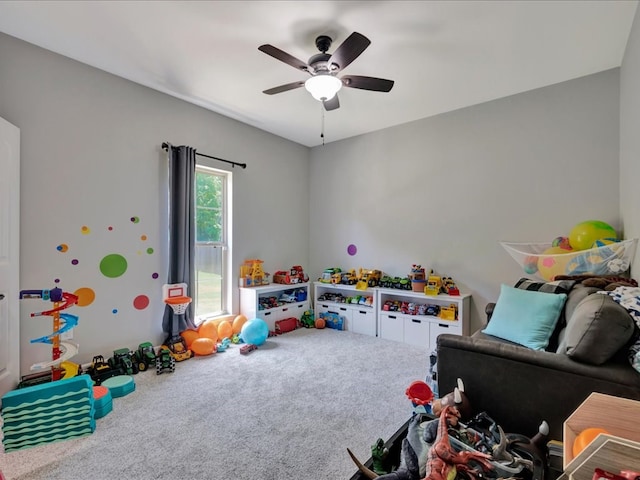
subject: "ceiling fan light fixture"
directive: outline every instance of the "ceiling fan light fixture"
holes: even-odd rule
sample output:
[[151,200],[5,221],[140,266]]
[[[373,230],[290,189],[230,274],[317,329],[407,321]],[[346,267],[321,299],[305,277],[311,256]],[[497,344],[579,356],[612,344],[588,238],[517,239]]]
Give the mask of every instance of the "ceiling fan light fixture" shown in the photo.
[[309,91],[314,98],[319,101],[324,101],[332,99],[341,88],[342,86],[342,81],[333,75],[317,75],[306,80],[305,85],[306,90]]

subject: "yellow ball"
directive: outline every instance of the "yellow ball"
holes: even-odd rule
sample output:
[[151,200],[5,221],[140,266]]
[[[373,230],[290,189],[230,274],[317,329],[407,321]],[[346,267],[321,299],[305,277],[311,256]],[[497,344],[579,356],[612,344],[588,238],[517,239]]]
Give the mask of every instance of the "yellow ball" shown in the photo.
[[615,230],[612,226],[604,222],[595,220],[580,222],[575,226],[574,226],[569,235],[569,243],[574,250],[583,250],[590,249],[596,241],[606,238],[611,239],[617,239],[617,234]]
[[573,256],[567,250],[560,247],[550,247],[542,253],[538,259],[538,272],[541,277],[548,281],[552,281],[554,276],[565,274],[567,264]]

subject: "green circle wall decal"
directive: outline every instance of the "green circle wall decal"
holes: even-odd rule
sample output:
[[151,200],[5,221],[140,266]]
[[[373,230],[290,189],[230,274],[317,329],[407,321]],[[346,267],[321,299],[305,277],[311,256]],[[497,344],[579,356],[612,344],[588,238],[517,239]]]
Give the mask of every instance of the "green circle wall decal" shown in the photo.
[[117,254],[109,254],[102,259],[99,267],[102,274],[107,277],[111,278],[115,278],[120,276],[124,274],[127,269],[127,262],[125,258],[121,255]]

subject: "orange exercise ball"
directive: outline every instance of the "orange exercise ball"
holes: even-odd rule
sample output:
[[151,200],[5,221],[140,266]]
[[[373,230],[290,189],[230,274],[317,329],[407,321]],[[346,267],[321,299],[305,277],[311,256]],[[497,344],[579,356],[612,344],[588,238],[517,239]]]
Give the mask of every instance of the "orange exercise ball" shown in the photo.
[[610,434],[606,429],[600,428],[595,427],[593,428],[588,428],[582,431],[576,438],[573,444],[573,454],[574,458],[577,457],[580,452],[595,439],[596,436],[602,433],[605,434]]
[[209,338],[198,338],[193,341],[190,349],[197,355],[203,356],[213,354],[216,350],[216,342]]
[[215,342],[218,338],[218,330],[217,325],[214,320],[207,320],[201,324],[198,330],[198,332],[201,338],[209,338]]
[[320,329],[321,329],[325,328],[326,324],[325,318],[319,317],[317,319],[316,317],[314,324],[315,324],[315,328]]
[[232,326],[230,322],[226,320],[224,320],[218,324],[218,337],[219,339],[230,338],[233,334],[233,330]]
[[191,348],[190,347],[194,340],[198,339],[200,336],[199,332],[196,330],[191,329],[187,329],[182,332],[180,332],[180,336],[184,339],[187,345],[187,348]]
[[234,335],[235,334],[239,334],[241,331],[242,327],[247,321],[248,320],[246,316],[242,314],[238,314],[234,319],[232,323],[232,327]]

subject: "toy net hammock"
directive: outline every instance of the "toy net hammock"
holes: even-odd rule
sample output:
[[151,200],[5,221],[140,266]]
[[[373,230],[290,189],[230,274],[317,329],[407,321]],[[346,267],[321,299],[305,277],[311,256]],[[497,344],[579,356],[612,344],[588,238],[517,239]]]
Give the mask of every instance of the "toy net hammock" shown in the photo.
[[622,275],[628,271],[635,255],[638,239],[630,239],[617,242],[605,243],[601,246],[585,250],[565,250],[550,243],[523,243],[499,242],[511,256],[523,269],[526,274],[536,276],[541,279],[549,281],[558,275],[580,275],[584,274],[601,275]]
[[184,314],[187,308],[192,300],[190,297],[182,296],[184,297],[174,297],[165,299],[165,303],[169,305],[172,309],[175,314]]

